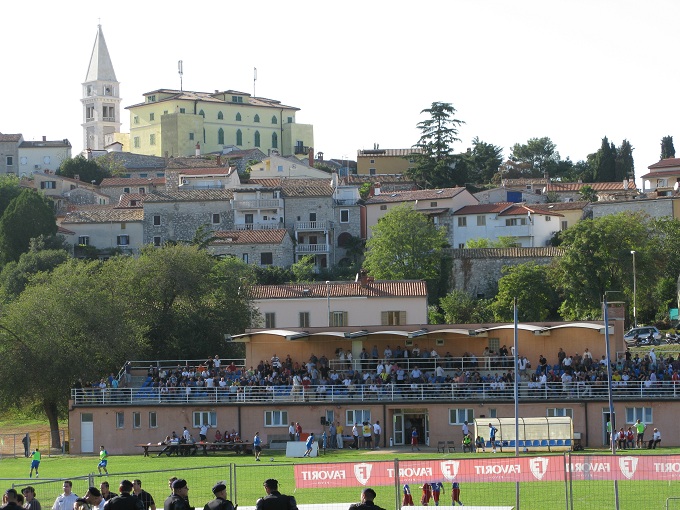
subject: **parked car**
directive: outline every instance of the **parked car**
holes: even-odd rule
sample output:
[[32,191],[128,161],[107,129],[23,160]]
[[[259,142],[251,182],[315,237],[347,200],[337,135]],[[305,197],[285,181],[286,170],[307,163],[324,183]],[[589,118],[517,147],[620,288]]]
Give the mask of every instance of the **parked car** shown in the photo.
[[624,334],[624,340],[628,346],[645,345],[659,345],[662,336],[657,327],[651,326],[632,328],[631,330]]

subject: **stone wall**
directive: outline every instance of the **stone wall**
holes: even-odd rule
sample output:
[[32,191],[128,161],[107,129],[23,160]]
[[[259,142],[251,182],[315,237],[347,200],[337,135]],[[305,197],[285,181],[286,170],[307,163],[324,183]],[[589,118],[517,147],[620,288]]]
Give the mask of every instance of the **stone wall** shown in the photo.
[[450,290],[462,290],[474,297],[490,298],[496,294],[498,280],[503,276],[502,269],[506,266],[514,266],[529,262],[545,265],[550,264],[555,257],[559,257],[564,253],[563,249],[552,247],[540,247],[536,248],[496,248],[474,249],[452,249],[449,254],[453,257]]
[[622,212],[643,212],[654,218],[660,218],[665,217],[670,218],[674,218],[673,206],[674,202],[680,199],[675,197],[663,197],[665,198],[647,199],[640,199],[624,201],[600,202],[591,203],[593,218],[597,218]]
[[[170,241],[188,241],[194,238],[197,229],[202,225],[207,224],[212,231],[223,231],[234,230],[234,215],[228,200],[209,200],[200,202],[183,201],[171,202],[144,202],[144,244],[153,243],[153,237],[161,236],[161,244]],[[212,214],[220,214],[220,220],[219,224],[212,224]],[[154,225],[154,219],[156,215],[160,215],[160,225]]]

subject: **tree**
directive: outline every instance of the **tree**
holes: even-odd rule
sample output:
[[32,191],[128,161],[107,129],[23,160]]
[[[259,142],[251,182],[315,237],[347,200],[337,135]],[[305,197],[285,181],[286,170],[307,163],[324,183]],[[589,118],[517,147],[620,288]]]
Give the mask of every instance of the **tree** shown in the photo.
[[445,296],[440,299],[439,306],[443,314],[443,319],[446,324],[472,324],[477,323],[490,322],[493,316],[489,307],[490,301],[475,299],[463,290],[453,290]]
[[109,170],[101,167],[93,160],[88,160],[81,155],[74,158],[63,160],[56,173],[58,175],[71,178],[90,183],[93,182],[98,185],[105,178],[112,176]]
[[[144,342],[134,320],[130,320],[135,310],[112,289],[99,282],[100,261],[88,262],[70,260],[49,273],[38,273],[17,299],[4,307],[0,330],[0,357],[11,362],[11,370],[0,370],[0,398],[4,408],[14,407],[19,408],[35,404],[41,405],[50,425],[53,445],[60,446],[58,419],[66,412],[70,390],[78,379],[88,381],[91,377],[117,370],[131,354],[142,357],[146,355]],[[21,384],[17,384],[18,374],[28,374],[21,378]]]
[[580,199],[584,201],[592,202],[596,202],[598,199],[597,192],[589,185],[583,185],[579,191]]
[[2,297],[2,302],[7,302],[15,299],[23,292],[31,277],[42,271],[51,271],[68,260],[70,255],[64,250],[45,250],[37,251],[31,250],[21,255],[18,262],[11,262],[5,265],[0,273],[0,294]]
[[588,156],[588,162],[592,169],[594,182],[611,182],[616,181],[616,162],[617,152],[614,144],[609,142],[606,136],[602,140],[601,147],[597,152]]
[[23,190],[19,185],[19,180],[16,176],[10,175],[2,175],[0,178],[0,217],[2,215],[13,199],[17,197]]
[[394,208],[380,220],[372,229],[372,236],[368,241],[364,266],[373,277],[383,279],[436,279],[439,273],[443,247],[447,246],[445,230],[438,228],[423,215],[407,205],[403,205]]
[[518,242],[516,237],[512,236],[500,236],[494,241],[484,238],[479,238],[468,240],[466,244],[466,248],[472,249],[479,248],[505,248],[514,247],[518,246]]
[[450,103],[433,102],[430,108],[422,110],[420,114],[427,113],[429,118],[418,123],[417,127],[421,133],[420,139],[414,146],[420,152],[408,157],[413,157],[415,161],[414,169],[409,169],[408,174],[413,179],[423,188],[449,187],[463,183],[456,171],[457,157],[454,155],[452,145],[461,140],[457,137],[458,127],[465,122],[454,117],[456,110]]
[[555,176],[560,158],[559,152],[556,151],[556,146],[549,137],[530,138],[526,144],[515,144],[512,149],[510,160],[515,163],[519,164],[518,170],[522,177],[543,177],[546,173]]
[[629,141],[624,139],[620,147],[616,149],[615,166],[615,180],[621,181],[625,179],[630,179],[634,180],[635,174],[634,167],[633,150],[634,150]]
[[28,251],[30,240],[43,234],[48,236],[56,234],[57,228],[55,215],[47,200],[36,192],[31,190],[23,190],[17,197],[12,200],[0,219],[0,259],[5,263],[19,260],[20,255]]
[[307,283],[315,280],[315,257],[312,255],[306,255],[300,259],[291,266],[291,270],[295,283]]
[[513,266],[506,266],[502,268],[503,275],[498,283],[499,289],[492,305],[494,316],[497,321],[512,321],[514,314],[514,299],[517,298],[518,310],[518,320],[523,321],[544,321],[555,316],[558,303],[556,290],[549,284],[549,267],[530,262]]
[[472,183],[483,184],[490,183],[498,172],[503,159],[503,152],[502,148],[482,141],[476,136],[472,141],[473,146],[471,150],[460,157],[463,164],[467,175],[466,182]]
[[660,159],[675,158],[675,151],[673,141],[673,136],[668,136],[662,137],[661,144],[661,150]]

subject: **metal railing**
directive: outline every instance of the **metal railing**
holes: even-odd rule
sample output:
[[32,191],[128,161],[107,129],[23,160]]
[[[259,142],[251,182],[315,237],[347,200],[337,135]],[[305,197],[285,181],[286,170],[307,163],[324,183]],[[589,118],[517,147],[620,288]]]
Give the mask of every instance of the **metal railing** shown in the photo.
[[235,224],[234,227],[235,230],[266,230],[285,229],[285,226],[283,222],[273,222],[271,223],[253,223]]
[[295,231],[324,231],[328,229],[328,222],[324,221],[295,221]]
[[330,250],[329,244],[298,244],[295,248],[296,253],[320,253],[329,252]]
[[[237,403],[290,402],[309,402],[386,401],[390,402],[407,401],[473,401],[480,400],[513,401],[513,383],[494,382],[486,383],[463,383],[413,382],[404,384],[364,385],[356,384],[304,385],[254,386],[229,386],[221,388],[189,387],[158,388],[152,387],[107,389],[89,388],[72,390],[71,397],[75,406],[120,405],[165,403],[170,404]],[[522,382],[519,386],[519,401],[579,399],[607,399],[607,386],[605,381],[571,383],[549,383],[543,384]],[[639,381],[629,382],[625,385],[617,384],[613,389],[614,400],[645,399],[676,399],[680,394],[680,384],[675,384],[671,381],[658,382],[651,385]]]
[[233,199],[233,206],[236,210],[253,209],[283,209],[284,205],[283,203],[283,199],[253,199],[241,200]]

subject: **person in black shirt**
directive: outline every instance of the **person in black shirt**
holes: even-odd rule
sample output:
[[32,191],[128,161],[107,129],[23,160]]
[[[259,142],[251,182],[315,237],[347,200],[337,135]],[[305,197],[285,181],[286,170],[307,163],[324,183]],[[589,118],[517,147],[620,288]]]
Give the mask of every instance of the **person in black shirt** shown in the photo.
[[9,489],[5,491],[3,498],[3,504],[2,509],[13,510],[23,510],[23,507],[18,504],[18,492],[14,489]]
[[204,510],[235,510],[232,502],[226,499],[226,486],[224,482],[219,482],[213,486],[212,491],[216,498],[205,505]]
[[164,510],[192,510],[188,502],[188,488],[186,480],[182,479],[178,479],[172,482],[172,487],[173,493],[164,501]]
[[133,485],[131,481],[127,480],[121,480],[119,488],[119,495],[114,497],[107,501],[103,508],[106,510],[145,510],[141,501],[131,493],[133,489]]
[[256,506],[256,510],[298,510],[297,504],[294,497],[281,494],[278,490],[278,481],[274,479],[266,479],[263,485],[267,494],[265,497],[258,499]]
[[149,493],[142,489],[142,481],[136,478],[133,482],[133,491],[135,496],[140,499],[142,503],[145,510],[156,510],[156,506],[155,502],[153,498]]
[[382,508],[374,504],[374,500],[376,496],[376,492],[371,488],[364,488],[361,494],[361,503],[358,503],[350,505],[349,510],[383,510]]

